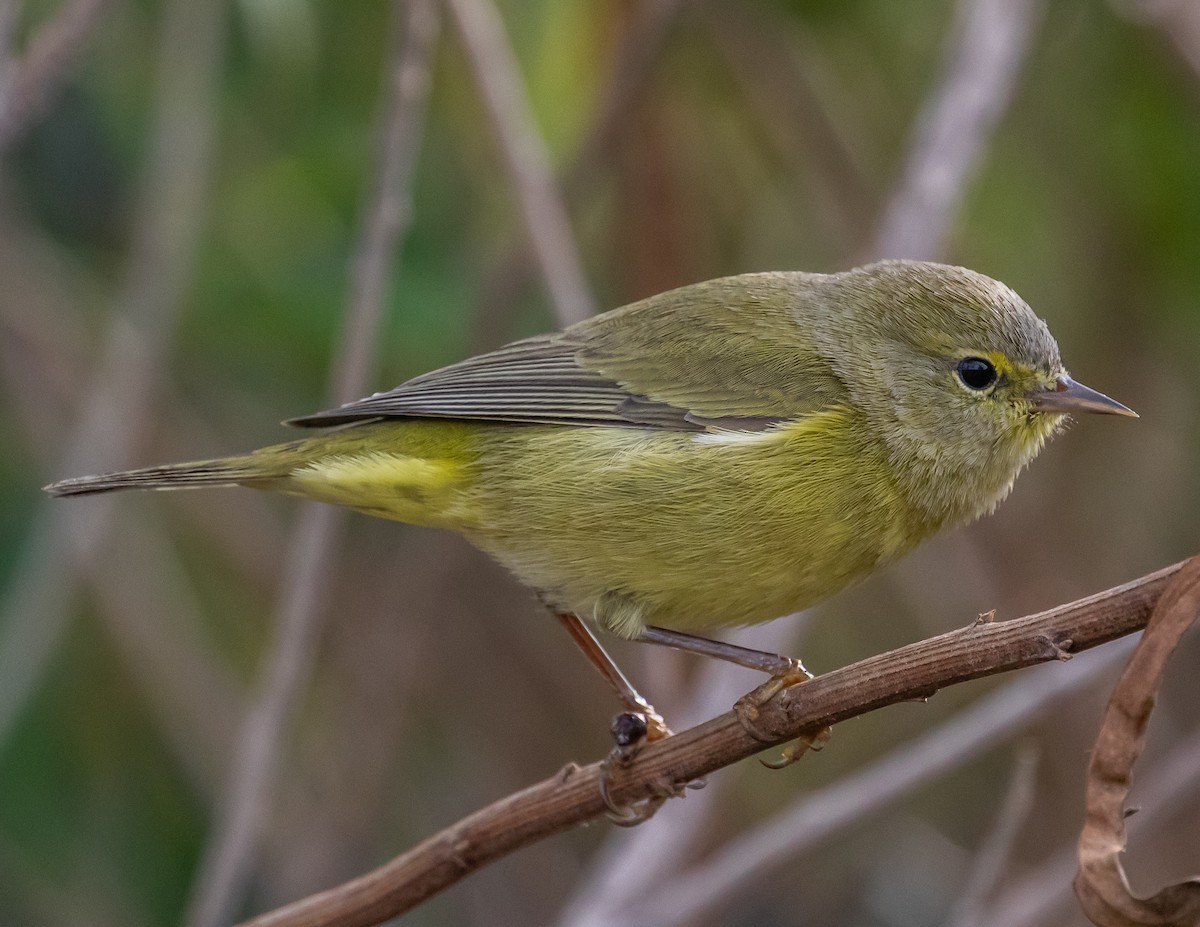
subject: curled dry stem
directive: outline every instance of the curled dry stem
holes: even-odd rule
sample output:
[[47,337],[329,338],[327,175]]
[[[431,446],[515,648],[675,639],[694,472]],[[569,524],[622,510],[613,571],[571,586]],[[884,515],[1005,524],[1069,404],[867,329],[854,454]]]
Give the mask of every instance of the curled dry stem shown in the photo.
[[1119,858],[1125,847],[1125,800],[1130,787],[1132,767],[1143,749],[1147,727],[1167,661],[1182,636],[1200,612],[1200,556],[1187,561],[1159,599],[1142,638],[1126,666],[1110,698],[1088,769],[1085,822],[1078,845],[1079,869],[1074,881],[1074,890],[1087,917],[1099,927],[1194,927],[1200,923],[1200,878],[1165,887],[1147,899],[1133,895]]

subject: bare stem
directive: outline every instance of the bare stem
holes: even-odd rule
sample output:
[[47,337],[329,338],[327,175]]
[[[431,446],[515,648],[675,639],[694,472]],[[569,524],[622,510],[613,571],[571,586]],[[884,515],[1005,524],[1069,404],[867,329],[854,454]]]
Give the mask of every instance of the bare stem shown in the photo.
[[[658,796],[763,750],[839,722],[902,701],[928,697],[947,686],[1040,663],[1054,661],[1142,629],[1161,592],[1183,564],[1177,564],[1127,584],[1048,611],[1012,621],[977,624],[862,661],[786,690],[760,706],[753,702],[644,749],[626,768],[611,773],[608,791],[613,801],[623,804]],[[474,871],[519,848],[603,815],[606,807],[599,787],[603,770],[601,762],[584,767],[569,765],[556,775],[478,811],[374,871],[342,885],[249,921],[246,927],[368,927],[405,912]]]
[[990,136],[1012,97],[1020,67],[1043,0],[959,0],[957,24],[949,46],[947,65],[939,89],[930,97],[918,119],[903,177],[886,209],[872,251],[879,257],[929,259],[943,252],[945,240],[967,180],[975,170]]
[[491,0],[447,0],[508,168],[527,232],[560,323],[565,326],[593,315],[594,306],[566,209],[555,184],[546,147],[537,129],[521,79],[516,58],[508,42],[500,16]]
[[102,16],[114,0],[72,0],[64,5],[53,19],[35,34],[26,53],[18,60],[9,60],[7,52],[11,37],[10,28],[16,5],[12,0],[0,0],[0,153],[4,152],[20,139],[53,100],[76,57],[85,48]]

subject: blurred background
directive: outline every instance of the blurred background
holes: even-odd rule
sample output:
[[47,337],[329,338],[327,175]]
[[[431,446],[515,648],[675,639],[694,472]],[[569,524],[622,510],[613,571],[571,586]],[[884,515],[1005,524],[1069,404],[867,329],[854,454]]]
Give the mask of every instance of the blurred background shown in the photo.
[[[277,423],[579,316],[703,278],[766,269],[840,270],[880,255],[948,259],[1007,281],[1050,323],[1073,374],[1140,411],[1140,421],[1084,420],[1053,442],[994,517],[931,542],[896,567],[804,615],[739,634],[739,640],[798,653],[818,673],[996,612],[1004,619],[1081,598],[1200,551],[1200,6],[1189,0],[752,0],[459,0],[389,4],[203,0],[0,0],[0,844],[0,924],[210,925],[265,910],[363,872],[486,803],[609,749],[610,694],[528,592],[457,537],[357,516],[338,519],[244,490],[53,502],[38,491],[49,480],[120,466],[225,454],[285,439]],[[742,762],[630,833],[602,823],[534,845],[463,881],[406,918],[413,925],[1082,925],[1069,888],[1087,752],[1126,643],[1115,643],[1071,662],[962,686],[840,726],[827,749],[780,773]],[[1127,868],[1142,892],[1194,871],[1200,856],[1200,643],[1192,634],[1177,652],[1137,775]],[[649,648],[620,646],[618,658],[676,728],[727,709],[758,677]]]

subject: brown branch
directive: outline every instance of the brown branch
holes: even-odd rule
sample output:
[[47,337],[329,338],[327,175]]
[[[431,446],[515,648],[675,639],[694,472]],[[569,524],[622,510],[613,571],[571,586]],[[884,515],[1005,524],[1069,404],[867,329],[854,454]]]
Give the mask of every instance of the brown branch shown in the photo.
[[1085,822],[1079,841],[1079,870],[1073,884],[1086,916],[1099,927],[1135,927],[1154,924],[1164,927],[1193,927],[1200,922],[1200,878],[1168,886],[1145,900],[1133,895],[1119,858],[1125,847],[1125,802],[1131,783],[1131,770],[1144,745],[1146,731],[1167,662],[1180,639],[1200,613],[1200,556],[1188,561],[1162,593],[1147,626],[1147,630],[1127,664],[1110,698],[1088,769]]
[[[613,771],[609,790],[613,801],[623,804],[655,797],[770,747],[888,705],[928,697],[946,686],[1069,656],[1141,629],[1164,589],[1182,565],[1176,564],[1127,584],[1045,612],[1010,621],[974,625],[867,659],[784,691],[756,710],[749,704],[644,749],[626,768]],[[556,775],[478,811],[374,871],[342,885],[251,920],[245,927],[366,927],[403,913],[474,871],[526,845],[603,815],[606,806],[600,794],[601,763],[581,768],[571,763]]]

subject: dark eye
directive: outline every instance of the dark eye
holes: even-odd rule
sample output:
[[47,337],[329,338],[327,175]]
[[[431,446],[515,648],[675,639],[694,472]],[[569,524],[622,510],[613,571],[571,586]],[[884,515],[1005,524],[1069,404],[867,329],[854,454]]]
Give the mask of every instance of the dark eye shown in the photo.
[[959,377],[966,386],[973,390],[983,390],[995,383],[997,376],[996,370],[992,363],[982,358],[976,357],[968,357],[959,362],[956,369]]

